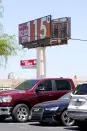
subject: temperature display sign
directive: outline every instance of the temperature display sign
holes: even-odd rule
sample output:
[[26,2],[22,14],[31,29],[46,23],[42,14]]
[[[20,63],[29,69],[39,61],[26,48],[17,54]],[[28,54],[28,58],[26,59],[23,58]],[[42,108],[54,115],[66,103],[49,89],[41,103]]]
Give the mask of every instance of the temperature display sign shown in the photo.
[[50,30],[51,24],[50,26],[51,22],[51,16],[50,15],[37,19],[33,20],[19,25],[19,42],[20,44],[32,42],[47,38],[50,38],[51,34],[51,28]]

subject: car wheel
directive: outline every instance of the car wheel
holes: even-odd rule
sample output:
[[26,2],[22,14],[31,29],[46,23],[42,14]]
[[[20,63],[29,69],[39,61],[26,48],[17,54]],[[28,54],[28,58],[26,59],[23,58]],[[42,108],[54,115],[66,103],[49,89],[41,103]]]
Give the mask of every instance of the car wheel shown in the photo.
[[83,129],[87,127],[87,122],[75,120],[76,125],[81,129]]
[[40,121],[38,122],[42,125],[47,125],[49,123],[41,121]]
[[66,109],[61,115],[61,120],[62,124],[66,126],[70,126],[74,125],[75,121],[71,118],[68,116],[68,113]]
[[0,116],[0,122],[2,122],[7,118],[5,116]]
[[19,104],[15,106],[12,112],[13,121],[14,120],[20,122],[26,122],[28,120],[29,116],[29,108],[24,104]]

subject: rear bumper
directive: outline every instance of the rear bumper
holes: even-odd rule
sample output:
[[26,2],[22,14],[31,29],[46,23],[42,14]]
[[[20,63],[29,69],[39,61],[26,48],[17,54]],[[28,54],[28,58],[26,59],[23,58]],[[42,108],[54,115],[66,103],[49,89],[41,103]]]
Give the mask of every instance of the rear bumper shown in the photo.
[[87,120],[87,111],[68,111],[68,115],[72,118],[76,120],[83,120],[81,121],[86,120]]
[[0,107],[0,115],[10,115],[11,113],[12,107]]

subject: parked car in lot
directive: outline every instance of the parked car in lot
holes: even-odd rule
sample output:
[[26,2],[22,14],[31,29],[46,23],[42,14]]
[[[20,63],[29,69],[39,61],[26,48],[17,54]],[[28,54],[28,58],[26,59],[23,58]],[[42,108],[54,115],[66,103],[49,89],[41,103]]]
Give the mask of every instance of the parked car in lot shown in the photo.
[[87,122],[87,83],[82,84],[78,85],[74,91],[73,91],[71,95],[71,99],[68,107],[68,112],[69,116],[75,120],[78,126],[82,126],[83,124],[83,122]]
[[37,104],[32,108],[30,117],[32,121],[37,121],[42,124],[53,123],[59,123],[57,122],[61,121],[63,125],[68,126],[69,126],[73,125],[75,121],[71,118],[68,116],[67,109],[69,103],[70,97],[70,93],[72,92],[70,92],[66,94],[59,98],[59,99],[52,101],[45,102]]
[[4,120],[6,117],[11,116],[12,116],[13,120],[15,120],[19,122],[24,122],[28,120],[31,108],[36,104],[42,102],[46,101],[55,100],[61,97],[61,96],[74,89],[75,87],[73,82],[72,79],[64,78],[48,78],[44,79],[37,79],[27,80],[23,82],[19,85],[13,90],[3,91],[0,92],[0,120]]

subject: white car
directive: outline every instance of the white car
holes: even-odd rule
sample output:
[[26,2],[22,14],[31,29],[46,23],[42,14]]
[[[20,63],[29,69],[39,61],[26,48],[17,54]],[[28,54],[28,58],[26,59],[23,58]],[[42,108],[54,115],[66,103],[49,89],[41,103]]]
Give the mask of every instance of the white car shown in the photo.
[[77,86],[75,90],[71,93],[70,102],[68,108],[68,115],[72,118],[78,122],[82,123],[80,122],[84,121],[83,122],[87,121],[87,83],[83,83],[85,84],[81,84]]

